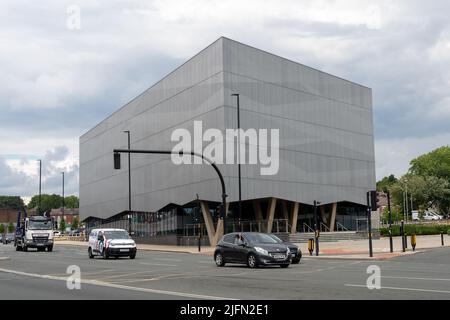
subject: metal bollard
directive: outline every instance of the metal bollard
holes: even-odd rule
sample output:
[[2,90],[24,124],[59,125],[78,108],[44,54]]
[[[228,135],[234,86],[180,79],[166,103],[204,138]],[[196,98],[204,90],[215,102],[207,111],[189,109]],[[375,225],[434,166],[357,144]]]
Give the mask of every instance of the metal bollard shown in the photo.
[[315,239],[312,238],[308,240],[308,250],[310,254],[310,256],[312,256],[314,251],[314,243]]
[[413,251],[415,251],[416,245],[416,240],[417,242],[416,236],[417,235],[413,234],[411,236],[411,245],[413,249]]
[[405,249],[409,248],[408,247],[408,238],[406,232],[404,237],[405,239]]
[[199,235],[198,240],[198,252],[201,252],[201,235]]
[[441,232],[441,242],[442,246],[446,245],[444,243],[444,234],[445,233]]
[[403,252],[407,251],[405,249],[405,244],[404,227],[404,221],[402,220],[401,222],[400,231],[402,242],[402,252]]

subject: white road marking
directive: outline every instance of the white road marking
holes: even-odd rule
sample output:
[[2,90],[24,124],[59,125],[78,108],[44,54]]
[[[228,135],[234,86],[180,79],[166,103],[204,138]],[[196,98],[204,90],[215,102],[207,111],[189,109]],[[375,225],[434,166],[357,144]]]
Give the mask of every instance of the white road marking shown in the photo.
[[[135,287],[128,286],[103,282],[96,280],[83,280],[82,278],[81,283],[92,285],[107,287],[126,290],[148,293],[153,293],[165,295],[178,296],[189,298],[197,299],[216,300],[237,300],[237,299],[221,297],[205,295],[202,295],[187,293],[172,291]],[[8,273],[13,274],[36,278],[54,280],[63,281],[67,281],[67,277],[58,277],[47,275],[43,275],[31,273],[27,273],[18,271],[0,268],[0,272]]]
[[404,277],[386,276],[382,276],[382,278],[395,279],[400,279],[413,280],[417,280],[434,281],[450,281],[450,279],[434,278],[426,278],[408,277]]
[[176,267],[179,265],[165,264],[151,263],[147,263],[141,262],[139,263],[143,265],[158,266],[163,266],[172,267]]
[[[428,289],[412,288],[392,287],[381,287],[381,290],[385,289],[388,290],[394,290],[409,291],[426,292],[437,293],[450,294],[450,291],[438,290]],[[365,285],[361,285],[345,284],[345,286],[350,287],[355,287],[366,288],[367,290],[367,286]]]
[[179,259],[165,258],[164,258],[154,258],[155,260],[164,261],[180,262],[183,260]]

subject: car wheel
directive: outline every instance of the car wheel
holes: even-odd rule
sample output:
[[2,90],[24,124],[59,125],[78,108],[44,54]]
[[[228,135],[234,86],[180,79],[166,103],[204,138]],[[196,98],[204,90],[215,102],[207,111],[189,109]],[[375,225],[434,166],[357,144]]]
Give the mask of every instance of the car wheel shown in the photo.
[[16,246],[16,251],[22,251],[22,247],[18,246]]
[[249,254],[247,260],[247,264],[249,268],[255,268],[257,267],[257,263],[256,256],[253,254]]
[[27,246],[23,245],[22,247],[22,251],[27,252],[28,250]]
[[299,264],[300,260],[301,259],[293,259],[291,263],[294,264]]
[[289,266],[289,264],[283,264],[279,266],[282,268],[288,268]]
[[135,259],[136,255],[136,253],[131,255],[130,254],[130,259]]
[[215,258],[215,262],[218,267],[223,267],[225,264],[225,262],[222,254],[220,252],[216,254],[214,260]]
[[94,255],[93,255],[91,247],[89,247],[88,250],[88,255],[90,259],[93,259],[94,257]]

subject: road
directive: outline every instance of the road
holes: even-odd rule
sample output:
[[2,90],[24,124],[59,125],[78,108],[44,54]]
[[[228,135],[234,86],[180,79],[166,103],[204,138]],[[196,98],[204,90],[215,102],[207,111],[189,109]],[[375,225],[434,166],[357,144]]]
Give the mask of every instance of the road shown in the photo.
[[[258,300],[275,299],[403,299],[411,300],[420,299],[450,299],[450,248],[441,248],[384,261],[370,261],[318,259],[314,257],[305,257],[299,265],[291,265],[287,270],[277,267],[250,269],[243,266],[227,266],[223,268],[216,267],[211,256],[194,254],[139,251],[135,261],[125,258],[105,260],[98,258],[92,260],[88,259],[86,249],[81,247],[56,245],[53,252],[16,252],[11,245],[0,245],[0,257],[9,257],[9,260],[0,260],[0,300],[9,299],[222,299],[254,299]],[[68,290],[66,286],[67,268],[72,265],[79,266],[81,273],[81,289]],[[369,290],[365,284],[369,275],[366,269],[371,265],[377,265],[381,271],[381,290]]]

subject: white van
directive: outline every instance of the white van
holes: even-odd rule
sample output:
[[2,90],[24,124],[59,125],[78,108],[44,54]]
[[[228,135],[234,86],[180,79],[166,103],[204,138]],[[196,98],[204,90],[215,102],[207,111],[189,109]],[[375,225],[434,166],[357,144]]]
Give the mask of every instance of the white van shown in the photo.
[[117,258],[121,256],[129,256],[131,260],[135,258],[137,250],[135,242],[129,235],[127,231],[123,229],[117,229],[110,228],[106,229],[93,229],[89,235],[89,241],[88,254],[91,259],[97,255],[101,256],[105,259],[107,259],[111,256]]

